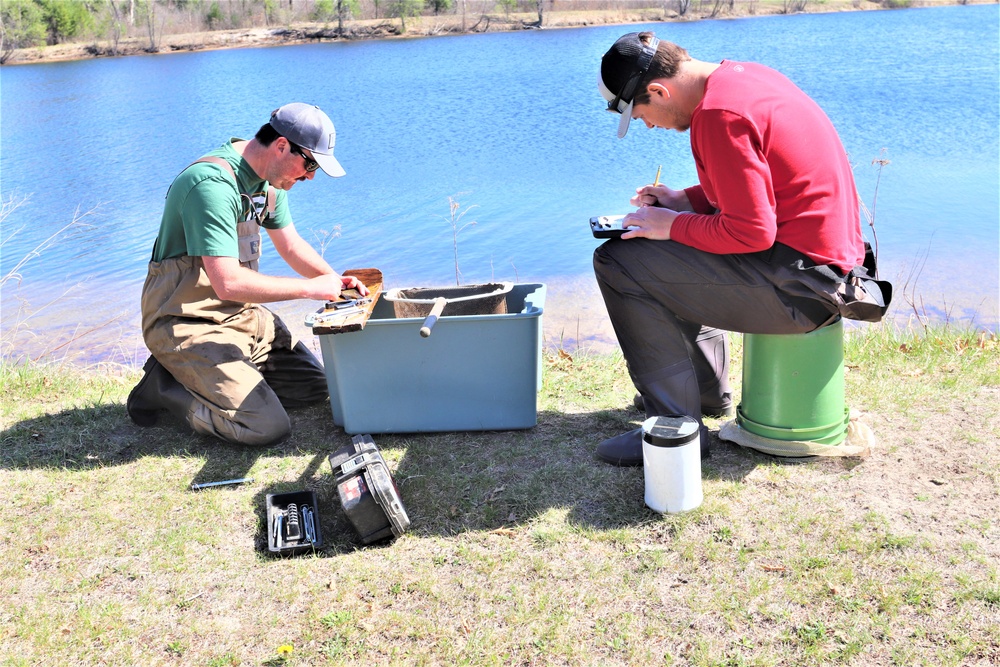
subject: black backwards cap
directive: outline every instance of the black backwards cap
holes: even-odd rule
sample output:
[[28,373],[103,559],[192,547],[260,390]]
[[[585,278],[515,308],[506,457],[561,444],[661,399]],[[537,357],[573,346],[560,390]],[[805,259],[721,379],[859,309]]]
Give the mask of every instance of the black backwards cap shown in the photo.
[[630,33],[619,38],[603,57],[599,74],[598,85],[601,94],[608,102],[607,110],[621,115],[617,136],[622,139],[627,133],[632,114],[633,100],[639,83],[644,77],[656,53],[659,41],[654,35],[648,45],[642,43],[638,33]]

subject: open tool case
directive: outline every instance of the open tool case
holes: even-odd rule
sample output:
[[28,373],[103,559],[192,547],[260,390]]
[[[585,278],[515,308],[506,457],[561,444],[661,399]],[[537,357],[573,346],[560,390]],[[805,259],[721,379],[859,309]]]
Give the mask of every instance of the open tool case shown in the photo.
[[266,502],[268,537],[268,548],[270,552],[282,555],[294,555],[311,551],[322,547],[322,540],[315,493],[311,491],[297,491],[293,492],[267,495]]
[[361,537],[363,543],[368,544],[401,535],[410,526],[410,521],[385,461],[370,435],[354,435],[351,443],[331,454],[329,459],[336,482],[341,504],[347,516]]
[[307,316],[306,323],[318,334],[335,334],[352,332],[362,330],[370,317],[373,309],[378,302],[382,292],[383,278],[380,270],[373,268],[347,270],[342,275],[356,277],[368,288],[369,294],[364,298],[354,289],[343,291],[340,299],[328,302],[319,310]]

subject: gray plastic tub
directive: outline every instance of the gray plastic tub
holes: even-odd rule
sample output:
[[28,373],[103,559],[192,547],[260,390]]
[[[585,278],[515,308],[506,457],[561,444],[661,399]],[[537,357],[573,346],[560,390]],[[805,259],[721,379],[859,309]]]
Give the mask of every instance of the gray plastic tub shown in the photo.
[[546,288],[542,283],[514,284],[507,296],[507,314],[440,317],[430,337],[422,338],[419,332],[423,317],[396,318],[392,303],[381,298],[363,330],[349,333],[318,335],[326,373],[334,422],[349,434],[506,430],[531,428],[537,424],[537,393],[541,386],[542,318]]

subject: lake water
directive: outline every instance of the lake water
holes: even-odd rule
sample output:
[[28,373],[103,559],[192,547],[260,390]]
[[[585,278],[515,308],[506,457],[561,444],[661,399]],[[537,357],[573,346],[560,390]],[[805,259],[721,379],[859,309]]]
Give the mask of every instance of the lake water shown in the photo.
[[[627,212],[629,195],[664,166],[661,180],[678,188],[695,182],[687,135],[636,127],[620,142],[595,85],[600,56],[619,35],[646,28],[687,48],[695,59],[759,61],[781,70],[821,104],[836,125],[853,162],[860,194],[875,210],[882,274],[896,283],[895,316],[924,315],[996,329],[1000,283],[1000,155],[998,149],[998,8],[996,4],[888,11],[817,14],[280,47],[109,59],[0,68],[0,184],[4,201],[27,199],[3,221],[0,276],[7,276],[35,248],[81,213],[89,214],[17,271],[22,280],[7,282],[2,293],[4,355],[75,352],[88,360],[145,358],[137,327],[139,294],[167,186],[178,171],[231,136],[250,137],[274,108],[292,100],[317,103],[331,115],[338,130],[337,155],[348,176],[296,185],[289,197],[295,222],[304,238],[325,246],[325,256],[335,268],[379,267],[389,287],[447,285],[456,279],[449,196],[466,212],[458,238],[458,263],[465,283],[507,279],[549,283],[545,329],[551,342],[600,346],[614,341],[592,276],[589,216]],[[286,317],[297,322],[317,304],[279,304]],[[264,272],[290,274],[273,251],[263,261]],[[890,160],[880,171],[873,159]]]

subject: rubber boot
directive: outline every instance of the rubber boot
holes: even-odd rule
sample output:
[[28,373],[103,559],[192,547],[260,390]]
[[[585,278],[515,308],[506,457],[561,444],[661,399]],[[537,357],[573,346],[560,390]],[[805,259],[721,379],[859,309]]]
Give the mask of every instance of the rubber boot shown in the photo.
[[165,409],[180,419],[186,421],[195,399],[187,389],[170,374],[154,357],[150,356],[144,365],[144,376],[130,393],[126,405],[129,416],[134,423],[143,427],[149,427],[158,423],[160,411]]
[[[728,381],[729,363],[728,336],[726,332],[720,329],[702,328],[696,338],[691,359],[698,381],[701,400],[701,416],[713,418],[732,417],[735,413],[735,408],[732,402],[732,390]],[[633,406],[641,412],[647,412],[642,393],[636,393],[633,399]]]
[[[703,417],[716,418],[722,418],[731,417],[735,414],[735,410],[730,397],[727,402],[725,400],[721,406],[712,406],[703,402],[701,408],[701,413]],[[645,412],[645,404],[641,393],[636,393],[633,399],[633,408],[641,412]],[[731,396],[731,393],[726,395]]]
[[[688,415],[698,419],[701,430],[701,458],[710,457],[710,445],[707,430],[698,416],[688,414],[693,411],[690,406],[698,406],[700,401],[696,376],[690,364],[684,363],[681,371],[670,368],[635,379],[641,387],[646,417],[669,415]],[[597,458],[612,465],[624,467],[643,465],[642,446],[642,431],[641,427],[608,439],[599,444],[596,451]]]
[[126,403],[127,412],[131,420],[137,425],[143,427],[149,427],[154,425],[158,422],[160,406],[147,398],[147,394],[153,391],[152,386],[152,374],[159,364],[154,357],[150,355],[143,367],[144,375],[130,393]]
[[702,415],[719,418],[732,416],[736,412],[732,400],[732,391],[729,381],[729,345],[727,331],[703,326],[694,340],[696,351],[692,350],[691,358],[698,381],[700,394]]

